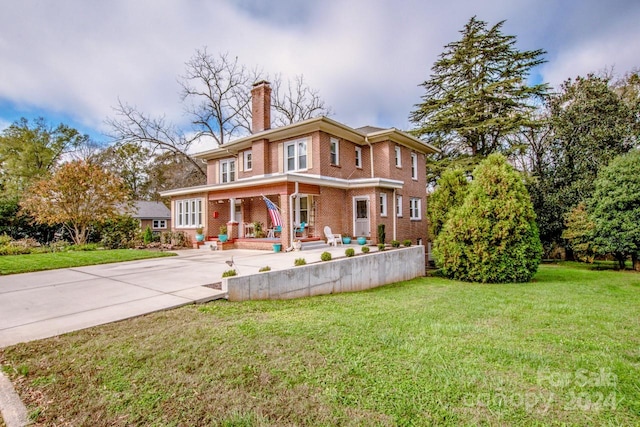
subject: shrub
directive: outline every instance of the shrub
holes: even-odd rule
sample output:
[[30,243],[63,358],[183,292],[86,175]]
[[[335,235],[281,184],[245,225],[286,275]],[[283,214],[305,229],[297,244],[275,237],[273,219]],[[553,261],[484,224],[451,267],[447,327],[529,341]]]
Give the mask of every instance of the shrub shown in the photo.
[[294,264],[295,266],[299,266],[306,265],[306,261],[305,258],[297,258],[296,260],[295,258]]
[[362,245],[361,250],[364,253],[368,253],[370,252],[370,248],[367,246],[363,246]]
[[132,247],[139,232],[139,222],[132,217],[124,215],[106,221],[98,226],[98,231],[101,236],[101,242],[104,247],[110,249],[119,249]]
[[322,261],[330,261],[332,258],[332,256],[330,252],[329,252],[326,251],[322,253],[320,258],[321,258]]
[[377,227],[378,244],[384,244],[385,242],[386,237],[385,228],[385,224],[380,224]]
[[236,270],[235,269],[231,269],[223,272],[222,276],[223,278],[228,277],[236,276],[237,274]]
[[385,247],[385,244],[381,243],[380,242],[377,246],[379,251],[384,251]]
[[461,206],[468,190],[468,182],[463,169],[450,169],[443,172],[437,183],[436,189],[429,197],[429,201],[427,205],[427,215],[430,227],[429,231],[433,240],[442,230],[445,223],[452,211]]
[[266,272],[271,271],[271,268],[268,266],[266,266],[261,268],[260,267],[259,272]]
[[400,244],[400,242],[396,240],[392,240],[391,242],[391,246],[395,248],[399,248]]
[[410,247],[412,245],[412,241],[409,239],[407,239],[403,241],[403,246],[408,247]]
[[147,226],[143,234],[143,242],[146,244],[148,244],[152,242],[153,240],[153,234],[151,229],[150,226]]
[[1,234],[0,237],[0,246],[5,246],[9,244],[12,240],[12,239],[9,235],[5,234]]
[[345,255],[348,257],[353,257],[355,254],[355,250],[352,248],[347,248],[345,251]]
[[524,282],[529,281],[535,273],[541,258],[542,250],[531,199],[518,172],[513,169],[502,155],[494,154],[486,158],[473,172],[474,179],[470,184],[463,204],[452,212],[434,242],[434,253],[437,265],[447,277],[464,281],[489,283]]

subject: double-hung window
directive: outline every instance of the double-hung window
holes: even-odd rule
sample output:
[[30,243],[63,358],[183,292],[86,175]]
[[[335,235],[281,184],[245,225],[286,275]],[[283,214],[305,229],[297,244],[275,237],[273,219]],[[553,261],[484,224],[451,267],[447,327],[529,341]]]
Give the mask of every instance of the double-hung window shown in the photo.
[[331,138],[330,143],[330,163],[333,165],[339,165],[339,140],[335,138]]
[[355,147],[355,166],[358,168],[362,168],[362,148],[360,147]]
[[175,222],[177,227],[185,228],[188,227],[198,227],[202,225],[203,221],[203,200],[199,198],[195,199],[190,199],[178,200],[175,202],[176,214]]
[[421,199],[419,198],[411,198],[409,208],[410,206],[410,219],[413,220],[421,220]]
[[235,181],[235,159],[226,159],[220,161],[220,183],[227,183]]
[[398,167],[402,167],[401,156],[401,147],[399,146],[395,146],[395,166]]
[[382,192],[379,196],[380,214],[380,216],[385,217],[387,216],[387,194]]
[[401,195],[397,195],[396,198],[396,213],[397,217],[402,217],[403,215],[402,203],[403,199]]
[[411,153],[411,175],[413,180],[418,180],[418,157],[416,153]]
[[165,229],[167,228],[166,224],[166,220],[153,220],[153,229]]
[[244,160],[244,171],[251,171],[252,169],[252,150],[246,150],[248,151],[244,151],[243,162]]
[[300,140],[294,141],[285,144],[285,158],[286,172],[298,171],[302,171],[307,169],[307,144],[306,140]]

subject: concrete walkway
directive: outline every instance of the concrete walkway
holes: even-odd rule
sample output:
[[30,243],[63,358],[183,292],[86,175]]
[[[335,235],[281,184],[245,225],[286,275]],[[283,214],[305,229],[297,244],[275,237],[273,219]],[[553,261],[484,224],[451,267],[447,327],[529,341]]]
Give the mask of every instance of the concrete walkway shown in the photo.
[[[206,286],[221,281],[222,273],[230,268],[226,261],[233,260],[240,275],[256,273],[261,267],[269,266],[274,270],[292,268],[295,258],[304,257],[308,263],[319,261],[321,252],[328,250],[334,257],[343,256],[346,246],[335,248],[323,248],[286,253],[250,250],[208,251],[204,250],[186,250],[178,251],[179,256],[14,275],[0,276],[0,348],[15,344],[54,336],[69,332],[179,306],[226,297],[223,292]],[[359,252],[358,246],[351,245]]]

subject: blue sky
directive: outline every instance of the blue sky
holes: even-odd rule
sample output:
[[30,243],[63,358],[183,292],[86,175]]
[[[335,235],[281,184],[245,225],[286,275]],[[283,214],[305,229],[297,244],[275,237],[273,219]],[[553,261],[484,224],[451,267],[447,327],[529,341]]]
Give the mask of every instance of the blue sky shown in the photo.
[[318,2],[291,0],[112,0],[101,2],[77,0],[0,0],[0,130],[21,117],[43,116],[52,124],[63,122],[91,135],[95,140],[107,142],[105,122],[119,99],[153,115],[161,116],[181,126],[188,124],[180,103],[177,79],[195,50],[206,46],[211,53],[230,53],[249,66],[258,66],[267,73],[293,77],[301,73],[333,109],[333,118],[354,127],[369,125],[406,129],[410,127],[407,117],[423,93],[418,85],[429,77],[430,69],[445,44],[459,39],[459,31],[473,14],[492,25],[505,19],[504,33],[517,36],[519,49],[545,49],[547,62],[534,71],[537,77],[556,87],[567,78],[611,68],[620,75],[640,65],[640,2],[636,0],[537,0],[451,0],[444,2],[413,0],[325,0]]

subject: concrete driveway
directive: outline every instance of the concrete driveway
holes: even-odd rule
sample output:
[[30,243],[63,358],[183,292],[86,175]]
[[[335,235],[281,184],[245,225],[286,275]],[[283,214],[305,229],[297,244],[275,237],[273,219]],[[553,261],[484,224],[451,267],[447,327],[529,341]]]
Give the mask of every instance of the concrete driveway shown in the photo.
[[273,269],[292,268],[294,258],[305,257],[308,262],[319,261],[321,251],[328,250],[336,257],[344,254],[344,246],[336,248],[323,248],[300,252],[276,253],[265,251],[238,250],[220,251],[190,250],[179,251],[179,256],[101,265],[4,276],[0,276],[0,348],[15,344],[53,336],[98,325],[197,302],[204,302],[227,296],[223,292],[205,286],[221,281],[222,273],[230,268],[226,262],[233,259],[241,275],[251,274],[268,265]]

